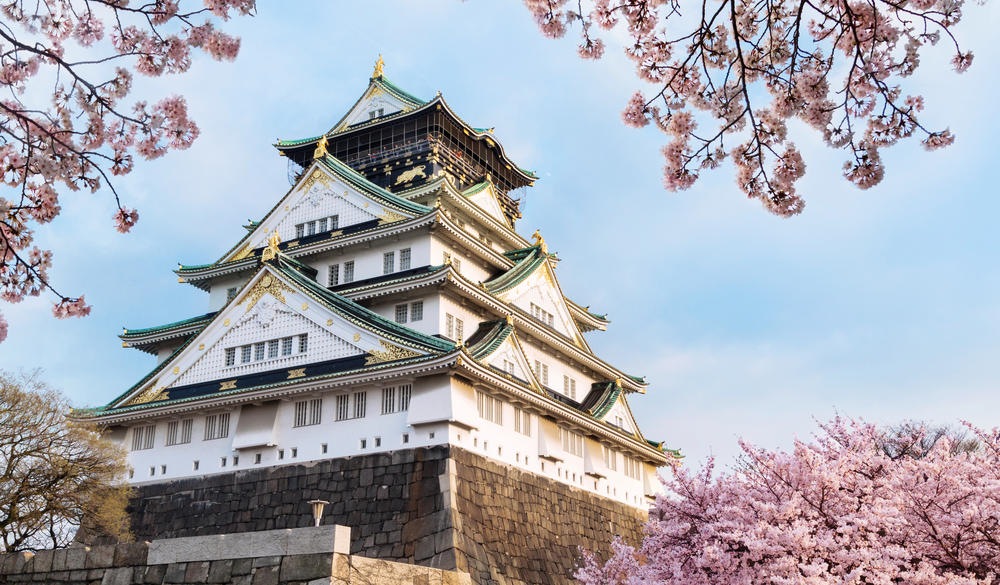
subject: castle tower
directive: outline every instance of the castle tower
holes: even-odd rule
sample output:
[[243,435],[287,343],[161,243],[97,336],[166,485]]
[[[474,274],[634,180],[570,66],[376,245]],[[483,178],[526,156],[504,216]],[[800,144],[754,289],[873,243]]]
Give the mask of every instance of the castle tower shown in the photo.
[[636,539],[658,482],[655,470],[674,455],[642,435],[627,404],[629,396],[646,392],[645,380],[618,370],[592,352],[584,333],[606,329],[609,320],[566,297],[557,281],[557,258],[537,231],[530,242],[514,230],[520,212],[512,191],[531,185],[536,176],[514,164],[490,130],[471,127],[453,112],[441,95],[423,102],[387,80],[380,59],[365,91],[338,123],[319,136],[274,145],[288,160],[292,187],[260,221],[246,225],[247,234],[214,263],[177,268],[178,280],[208,292],[208,313],[158,327],[124,330],[123,344],[157,356],[158,363],[146,377],[101,408],[82,412],[128,449],[134,487],[133,526],[137,538],[157,538],[305,526],[311,524],[310,499],[330,500],[324,521],[353,527],[352,553],[467,571],[477,583],[566,583],[578,558],[577,547],[603,549],[616,533]]

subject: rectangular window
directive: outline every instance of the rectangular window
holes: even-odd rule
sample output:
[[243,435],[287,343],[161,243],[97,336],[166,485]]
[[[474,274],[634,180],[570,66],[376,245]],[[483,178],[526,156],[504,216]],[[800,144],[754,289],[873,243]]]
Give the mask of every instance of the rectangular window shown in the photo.
[[227,297],[227,301],[229,301],[233,300],[236,296],[238,292],[238,287],[230,287],[232,288],[227,288],[227,292],[226,297]]
[[395,412],[396,400],[395,401],[396,391],[396,387],[387,387],[382,389],[382,414],[386,414]]
[[328,277],[328,286],[332,287],[339,284],[339,264],[334,264],[329,266]]
[[564,394],[572,399],[576,400],[576,380],[568,376],[564,375]]
[[539,382],[544,386],[548,386],[548,365],[540,362],[539,360],[535,360],[535,374]]
[[317,221],[317,230],[316,228],[317,233],[321,233],[327,231],[327,218],[322,218]]
[[560,427],[561,440],[563,451],[573,455],[582,457],[584,443],[583,436],[568,430]]
[[315,222],[311,221],[305,224],[306,229],[304,234],[308,236],[313,235],[316,233],[316,226]]
[[298,336],[299,343],[299,347],[298,349],[299,353],[304,353],[307,351],[308,343],[308,338],[307,334],[302,334]]
[[550,326],[553,326],[554,319],[552,314],[533,303],[530,304],[531,315],[536,319]]
[[416,301],[411,304],[410,311],[410,319],[412,322],[421,321],[423,317],[423,301]]
[[321,420],[322,406],[322,399],[309,399],[311,400],[295,402],[294,425],[296,427],[307,426],[320,424]]
[[133,427],[132,448],[133,451],[140,450],[153,449],[155,438],[155,425],[149,425],[151,426]]
[[455,339],[454,334],[454,317],[450,314],[446,314],[445,325],[445,336],[450,339]]
[[205,423],[204,440],[211,440],[225,438],[229,435],[230,413],[220,413],[222,414],[210,415],[205,418]]
[[399,259],[400,263],[399,268],[401,271],[410,269],[411,265],[411,248],[406,248],[401,250],[400,249]]
[[225,353],[225,366],[233,366],[235,363],[236,348],[226,348]]
[[386,252],[383,256],[383,274],[389,274],[395,271],[395,252]]
[[292,354],[293,344],[293,338],[289,337],[281,339],[281,352],[282,356],[287,356]]
[[354,399],[354,418],[364,418],[366,414],[366,404],[367,392],[357,392],[353,395]]
[[166,445],[169,446],[185,443],[189,443],[191,439],[191,419],[186,419],[182,421],[170,421],[167,425]]
[[485,420],[501,425],[503,424],[503,402],[499,399],[479,391],[477,391],[477,405],[479,416]]
[[339,228],[339,215],[334,215],[329,218],[329,230],[335,230]]
[[241,363],[247,363],[251,362],[252,358],[252,346],[248,345],[241,347]]
[[530,413],[519,408],[515,407],[514,410],[514,431],[529,437],[531,436],[531,415]]
[[278,357],[279,344],[279,340],[271,340],[267,342],[268,344],[268,358],[274,358]]
[[262,361],[265,357],[266,343],[262,342],[254,344],[254,361]]
[[337,421],[349,419],[349,395],[340,395],[336,397],[336,410],[335,417]]
[[514,371],[515,365],[514,363],[508,360],[504,359],[503,362],[503,370],[507,373],[513,375]]
[[398,323],[407,323],[408,311],[408,305],[404,303],[395,306],[395,321]]
[[299,224],[295,225],[295,237],[298,238],[302,238],[304,235],[305,225],[303,224]]
[[344,269],[343,280],[344,283],[349,283],[354,281],[354,261],[348,261],[344,263],[343,271]]
[[412,389],[410,383],[396,387],[387,387],[382,389],[382,414],[386,414],[408,410]]
[[463,320],[455,318],[455,327],[456,341],[464,341],[464,325]]
[[608,469],[613,471],[617,470],[618,452],[606,446],[603,446],[603,456],[605,465]]
[[641,479],[641,462],[628,456],[624,456],[624,472],[626,476],[635,479]]

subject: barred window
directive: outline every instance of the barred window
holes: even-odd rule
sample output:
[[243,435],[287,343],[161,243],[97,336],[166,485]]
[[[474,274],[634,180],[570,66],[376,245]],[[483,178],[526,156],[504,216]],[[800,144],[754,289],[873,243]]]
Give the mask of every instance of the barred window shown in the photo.
[[299,224],[295,225],[295,237],[298,238],[302,238],[304,235],[305,225],[303,224]]
[[308,343],[308,334],[302,334],[298,336],[299,342],[299,353],[304,353],[307,351]]
[[576,380],[568,376],[564,375],[564,394],[575,400],[577,396],[576,393]]
[[255,361],[260,361],[264,359],[265,355],[266,344],[264,342],[260,342],[255,344],[254,349],[254,357]]
[[445,336],[450,339],[454,339],[454,319],[453,315],[446,313],[445,326]]
[[221,413],[219,414],[206,416],[205,421],[204,440],[211,440],[225,438],[229,435],[230,413]]
[[386,252],[383,256],[383,274],[389,274],[395,271],[395,252]]
[[328,286],[335,286],[339,284],[339,272],[340,268],[339,264],[333,264],[329,266],[328,277]]
[[414,322],[417,321],[421,321],[423,317],[423,301],[416,301],[411,304],[410,309],[410,320]]
[[322,218],[317,221],[317,227],[316,229],[317,233],[321,233],[327,231],[327,218]]
[[354,261],[348,261],[344,263],[343,283],[349,283],[354,281]]
[[410,269],[411,265],[411,248],[405,248],[400,251],[399,258],[400,262],[399,268],[401,271]]
[[514,431],[529,437],[531,436],[531,413],[520,408],[514,407]]
[[408,305],[404,303],[395,306],[395,321],[398,323],[407,323],[408,311]]
[[563,451],[573,455],[582,457],[583,453],[584,441],[583,436],[568,430],[560,427],[561,440]]
[[279,340],[270,340],[268,343],[268,358],[273,358],[278,357],[279,344]]
[[132,451],[140,450],[153,449],[155,438],[155,425],[149,425],[151,426],[133,427],[132,444]]
[[335,230],[339,228],[339,215],[334,215],[329,218],[329,230]]
[[455,336],[456,334],[455,341],[464,341],[464,324],[462,320],[455,318]]
[[535,364],[535,374],[541,384],[548,387],[548,373],[549,369],[547,364],[543,363],[536,359]]
[[281,352],[283,356],[291,355],[293,347],[293,338],[289,337],[281,339]]
[[641,479],[641,462],[638,460],[628,456],[624,456],[624,472],[626,476],[635,479]]
[[191,443],[193,419],[185,419],[181,421],[171,421],[167,423],[166,445],[169,446],[178,444]]
[[533,303],[530,303],[530,309],[531,315],[536,319],[549,326],[553,326],[554,319],[552,314]]
[[225,351],[225,366],[233,366],[235,363],[236,348],[227,348]]
[[479,391],[477,391],[477,405],[479,416],[485,420],[501,425],[503,424],[503,402],[499,399]]
[[363,391],[350,394],[340,395],[336,397],[335,412],[335,419],[339,421],[360,418],[364,418],[366,414],[366,405],[367,393]]
[[606,466],[609,470],[617,470],[618,455],[617,451],[606,446],[603,446],[603,456],[604,462]]
[[242,346],[241,351],[241,363],[248,363],[252,361],[252,348],[249,344],[245,346]]
[[295,402],[294,425],[296,427],[307,426],[320,424],[321,420],[322,406],[322,399],[309,399],[311,400]]
[[386,414],[408,410],[413,385],[407,384],[396,387],[387,387],[382,389],[382,414]]

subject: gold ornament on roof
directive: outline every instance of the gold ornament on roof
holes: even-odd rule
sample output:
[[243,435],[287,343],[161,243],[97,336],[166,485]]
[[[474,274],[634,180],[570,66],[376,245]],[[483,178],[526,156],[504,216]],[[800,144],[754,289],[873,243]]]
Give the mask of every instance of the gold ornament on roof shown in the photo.
[[547,246],[545,241],[543,237],[540,232],[537,228],[532,235],[536,246],[539,246],[543,254],[547,254]]
[[372,79],[378,79],[383,77],[384,73],[384,62],[383,58],[380,53],[375,64],[372,76]]
[[132,399],[126,404],[129,406],[133,406],[167,399],[169,396],[163,387],[155,388],[155,381],[150,387]]
[[279,246],[281,242],[281,238],[276,228],[273,233],[268,238],[266,247],[263,251],[261,257],[261,262],[266,262],[275,258],[279,252]]
[[243,304],[243,302],[249,300],[246,310],[247,312],[254,307],[257,302],[266,294],[270,294],[282,303],[287,303],[283,294],[285,292],[293,293],[292,289],[270,274],[265,274],[237,304]]
[[328,143],[326,135],[323,135],[317,143],[316,147],[313,154],[313,159],[318,159],[326,157],[328,153],[327,149]]
[[383,350],[370,350],[364,365],[371,365],[386,362],[400,360],[420,356],[416,352],[390,344],[383,340],[379,340]]
[[244,259],[252,255],[253,253],[253,247],[249,243],[229,260],[231,261],[236,261]]

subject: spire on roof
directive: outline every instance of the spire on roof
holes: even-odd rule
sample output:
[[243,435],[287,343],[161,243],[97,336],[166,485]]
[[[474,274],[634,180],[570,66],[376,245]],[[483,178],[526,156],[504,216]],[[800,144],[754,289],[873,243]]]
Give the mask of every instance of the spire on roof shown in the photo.
[[380,53],[375,64],[372,76],[372,79],[379,79],[383,77],[384,73],[384,61]]
[[323,135],[319,140],[314,151],[313,155],[313,159],[318,159],[326,157],[328,153],[327,149],[328,141],[326,135]]
[[532,236],[535,242],[535,245],[540,247],[542,253],[547,255],[547,246],[545,241],[540,232],[540,230],[536,229]]

